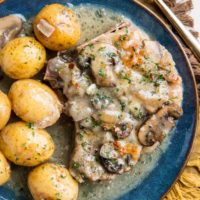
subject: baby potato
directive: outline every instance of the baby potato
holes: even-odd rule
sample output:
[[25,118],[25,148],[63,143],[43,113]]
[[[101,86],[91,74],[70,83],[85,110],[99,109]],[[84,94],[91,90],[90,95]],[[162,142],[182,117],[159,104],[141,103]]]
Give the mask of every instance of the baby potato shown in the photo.
[[10,178],[11,171],[10,170],[10,166],[4,155],[3,156],[2,152],[0,152],[0,185],[2,185],[7,182]]
[[28,179],[28,186],[34,199],[35,200],[47,199],[56,200],[76,200],[78,195],[78,184],[72,177],[69,173],[67,169],[62,166],[51,163],[46,163],[36,168],[29,174]]
[[80,38],[80,28],[79,23],[78,23],[74,12],[70,9],[60,4],[52,4],[44,7],[38,14],[35,18],[34,23],[34,32],[37,38],[43,45],[49,49],[56,51],[64,50],[73,46],[77,43]]
[[38,73],[43,67],[45,63],[46,59],[46,51],[44,47],[37,41],[32,37],[20,37],[22,38],[17,38],[13,40],[12,40],[6,44],[1,53],[1,65],[2,69],[6,75],[13,79],[23,79],[32,77]]
[[27,122],[33,122],[36,126],[40,128],[44,128],[53,125],[59,118],[62,110],[62,106],[58,98],[52,89],[50,88],[46,85],[38,81],[29,79],[25,79],[23,80],[19,80],[14,83],[11,87],[8,95],[11,101],[12,107],[16,115],[22,119]]
[[51,137],[46,131],[41,129],[37,129],[32,123],[19,122],[15,122],[8,125],[1,131],[0,136],[0,148],[8,160],[9,160],[17,165],[26,166],[35,166],[49,159],[52,155],[54,151],[54,145],[53,141]]
[[4,94],[1,90],[0,93],[0,130],[6,125],[10,117],[11,113],[11,105],[10,101],[7,96],[8,95]]

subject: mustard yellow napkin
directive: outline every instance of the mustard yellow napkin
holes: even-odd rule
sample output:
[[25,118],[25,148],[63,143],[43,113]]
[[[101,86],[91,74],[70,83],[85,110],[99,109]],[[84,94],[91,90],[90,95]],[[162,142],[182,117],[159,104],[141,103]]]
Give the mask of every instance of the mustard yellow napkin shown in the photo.
[[200,126],[198,126],[197,132],[197,136],[196,136],[193,149],[186,167],[183,172],[179,179],[175,184],[167,195],[162,199],[165,200],[200,200]]

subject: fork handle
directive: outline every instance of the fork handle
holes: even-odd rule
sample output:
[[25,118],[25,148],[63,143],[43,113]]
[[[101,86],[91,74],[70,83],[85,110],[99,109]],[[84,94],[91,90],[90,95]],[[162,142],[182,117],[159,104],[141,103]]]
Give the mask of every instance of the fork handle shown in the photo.
[[198,41],[191,33],[176,16],[171,10],[163,1],[164,0],[154,0],[154,1],[160,9],[168,19],[176,30],[180,35],[185,42],[195,55],[198,60],[200,61],[200,43]]

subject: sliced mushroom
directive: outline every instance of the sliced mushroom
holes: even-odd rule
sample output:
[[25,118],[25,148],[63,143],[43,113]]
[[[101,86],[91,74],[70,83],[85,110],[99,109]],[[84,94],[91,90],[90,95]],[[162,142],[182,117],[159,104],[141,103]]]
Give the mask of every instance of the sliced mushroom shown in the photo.
[[116,159],[108,159],[101,157],[101,161],[103,164],[103,165],[108,172],[113,173],[119,174],[123,173],[124,169],[123,169],[125,165],[125,161],[124,160],[120,158]]
[[67,66],[67,65],[64,61],[63,59],[62,59],[58,56],[54,58],[49,60],[47,64],[46,72],[45,73],[44,80],[48,80],[53,88],[62,88],[63,86],[63,81],[59,76],[59,70],[63,68],[66,68]]
[[22,21],[20,17],[11,15],[9,16],[5,16],[7,17],[0,18],[0,48],[3,48],[7,42],[8,42],[17,36],[20,32],[22,28]]
[[[102,121],[101,126],[105,131],[109,131],[112,132],[113,136],[118,139],[124,139],[130,135],[132,131],[136,124],[136,122],[129,114],[125,113],[121,113],[121,115],[118,114],[116,121],[113,120],[113,123],[109,123],[109,120],[105,121],[106,120]],[[101,115],[100,117],[102,117]]]
[[90,66],[93,74],[95,78],[97,85],[101,86],[110,87],[114,87],[116,84],[116,79],[115,74],[113,70],[113,66],[115,66],[119,61],[119,57],[117,53],[117,49],[113,46],[109,44],[103,43],[98,43],[98,42],[88,46],[82,51],[80,56],[79,57],[79,64],[83,67],[85,68]]
[[133,125],[130,123],[123,122],[125,123],[120,123],[116,125],[114,129],[114,133],[115,133],[117,138],[119,139],[123,139],[129,136],[131,132],[133,129]]
[[125,169],[126,164],[124,159],[120,157],[120,155],[118,151],[116,150],[114,145],[113,142],[108,142],[104,144],[103,144],[100,149],[100,159],[103,165],[108,172],[113,173],[122,174]]
[[101,125],[104,130],[107,131],[111,131],[117,139],[123,139],[129,136],[131,132],[133,129],[133,124],[128,122],[122,122],[120,123],[114,124],[102,123],[102,125]]
[[183,113],[182,108],[179,106],[175,104],[171,104],[173,105],[168,105],[160,109],[156,114],[152,115],[140,129],[138,134],[138,138],[141,144],[145,146],[151,146],[155,144],[157,142],[162,142],[165,137],[175,125],[175,119],[178,119]]
[[112,124],[116,124],[118,122],[121,115],[121,112],[114,110],[102,110],[97,113],[97,116],[98,114],[100,120],[104,123]]
[[120,156],[119,155],[118,151],[116,151],[114,146],[113,143],[114,142],[108,142],[104,144],[103,144],[100,150],[100,156],[106,159],[116,159]]

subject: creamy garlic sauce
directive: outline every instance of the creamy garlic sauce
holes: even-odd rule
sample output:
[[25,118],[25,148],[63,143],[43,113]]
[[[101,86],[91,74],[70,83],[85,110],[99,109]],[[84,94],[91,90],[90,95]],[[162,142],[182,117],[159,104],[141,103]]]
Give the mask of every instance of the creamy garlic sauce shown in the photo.
[[82,43],[94,38],[99,35],[106,32],[107,31],[112,27],[114,27],[116,24],[121,22],[124,18],[123,16],[115,13],[110,10],[103,8],[96,8],[88,5],[84,5],[76,7],[74,9],[77,14],[79,21],[81,25],[81,38],[80,43]]
[[[116,198],[122,195],[128,191],[136,187],[139,183],[143,181],[157,164],[159,159],[162,154],[170,144],[170,136],[168,136],[162,144],[150,155],[146,155],[142,156],[138,164],[129,172],[125,174],[118,176],[115,180],[111,181],[104,182],[98,183],[85,183],[80,185],[79,194],[79,200],[108,200]],[[82,33],[82,37],[80,43],[82,43],[95,37],[103,33],[108,30],[113,26],[123,20],[124,17],[119,14],[107,9],[94,7],[87,5],[83,5],[78,7],[73,7],[78,16],[81,25]],[[57,123],[57,124],[47,129],[50,133],[55,143],[56,148],[55,152],[51,161],[54,162],[65,165],[68,163],[70,157],[71,149],[74,140],[73,136],[74,126],[72,120],[68,119],[66,116],[62,116],[60,120]],[[28,199],[32,199],[32,198],[27,188],[27,175],[31,168],[26,168],[12,165],[12,170],[13,172],[11,181],[6,185],[17,192],[21,196],[23,192]],[[0,89],[5,92],[7,92],[12,82],[10,78],[4,77],[1,79],[0,77]],[[25,25],[25,29],[24,34],[28,35],[32,32],[30,24],[30,19]],[[13,116],[12,120],[16,120],[16,116]],[[1,78],[1,71],[0,76]]]

